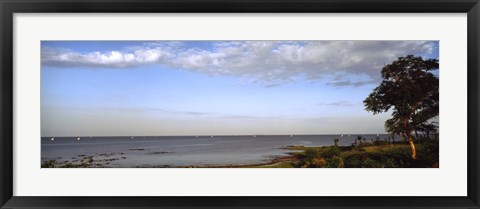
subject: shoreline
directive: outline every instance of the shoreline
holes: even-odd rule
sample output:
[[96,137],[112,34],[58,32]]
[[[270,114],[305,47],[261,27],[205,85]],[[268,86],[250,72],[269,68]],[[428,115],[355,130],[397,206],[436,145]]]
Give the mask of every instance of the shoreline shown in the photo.
[[[111,161],[116,159],[102,159],[102,155],[96,156],[84,156],[75,162],[50,160],[42,161],[41,168],[439,168],[438,144],[438,140],[427,140],[416,144],[418,153],[420,154],[416,160],[411,159],[409,144],[400,141],[392,142],[381,141],[363,142],[353,145],[335,146],[335,145],[315,147],[296,145],[281,147],[276,149],[288,150],[285,155],[267,156],[268,162],[264,162],[248,164],[205,165],[196,165],[172,166],[167,164],[161,165],[147,165],[124,167],[109,166]],[[161,152],[162,155],[168,152]]]
[[278,156],[274,158],[269,162],[263,163],[256,163],[252,164],[236,165],[232,164],[228,165],[215,165],[195,166],[193,165],[185,166],[171,167],[174,168],[260,168],[263,166],[273,166],[276,164],[290,162],[297,159],[293,153],[293,152],[289,153],[286,153],[289,155],[285,156]]
[[[80,155],[81,158],[76,159],[73,161],[61,161],[61,158],[57,158],[42,160],[41,168],[260,168],[263,166],[274,166],[275,164],[282,163],[291,162],[298,159],[293,152],[287,152],[286,155],[278,156],[267,156],[272,159],[267,162],[260,163],[244,164],[206,165],[195,165],[173,166],[167,164],[163,165],[148,165],[124,167],[113,167],[109,166],[109,161],[118,160],[117,158],[109,159],[102,159],[94,161],[93,159],[106,155],[107,154],[99,154],[98,156],[92,155]],[[298,146],[288,146],[282,147],[276,149],[290,150],[295,151]]]

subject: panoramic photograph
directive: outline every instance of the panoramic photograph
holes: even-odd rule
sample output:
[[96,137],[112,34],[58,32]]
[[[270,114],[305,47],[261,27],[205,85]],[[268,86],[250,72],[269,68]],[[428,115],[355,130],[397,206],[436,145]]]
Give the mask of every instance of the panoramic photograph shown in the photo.
[[40,168],[439,168],[439,42],[434,40],[348,40],[287,40],[283,41],[261,40],[239,40],[175,41],[148,40],[144,41],[41,41],[41,148]]

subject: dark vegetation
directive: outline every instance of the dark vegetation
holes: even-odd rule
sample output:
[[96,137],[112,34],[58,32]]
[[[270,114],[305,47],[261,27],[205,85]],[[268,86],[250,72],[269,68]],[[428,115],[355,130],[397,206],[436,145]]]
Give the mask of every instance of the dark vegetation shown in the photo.
[[395,141],[386,139],[382,140],[371,139],[367,140],[359,136],[360,140],[350,146],[339,146],[311,147],[295,146],[285,147],[285,149],[301,151],[302,152],[294,152],[290,153],[295,159],[285,162],[281,162],[269,165],[258,166],[258,167],[281,168],[435,168],[439,167],[439,144],[437,138],[430,138],[423,136],[417,138],[417,146],[418,154],[416,159],[412,159],[408,142],[404,141]]

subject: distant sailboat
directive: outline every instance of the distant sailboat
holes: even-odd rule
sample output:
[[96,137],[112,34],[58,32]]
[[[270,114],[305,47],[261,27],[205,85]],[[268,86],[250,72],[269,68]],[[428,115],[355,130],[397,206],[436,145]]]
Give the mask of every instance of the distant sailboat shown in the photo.
[[352,135],[349,134],[348,136],[350,137]]
[[78,137],[77,140],[78,141],[82,138]]
[[341,136],[342,137],[344,137],[343,133]]
[[294,137],[292,136],[294,135],[290,135],[290,138]]
[[52,136],[51,141],[54,141],[56,139],[53,137]]
[[195,137],[198,138],[198,136]]
[[132,139],[134,139],[133,135],[131,138]]

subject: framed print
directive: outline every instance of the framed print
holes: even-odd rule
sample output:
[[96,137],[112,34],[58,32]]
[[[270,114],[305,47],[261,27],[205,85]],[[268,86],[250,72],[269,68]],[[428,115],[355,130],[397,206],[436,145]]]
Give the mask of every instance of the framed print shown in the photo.
[[278,208],[360,208],[364,207],[409,208],[478,208],[478,81],[478,1],[338,1],[189,1],[40,1],[2,1],[1,66],[2,129],[1,136],[1,208],[139,208]]

